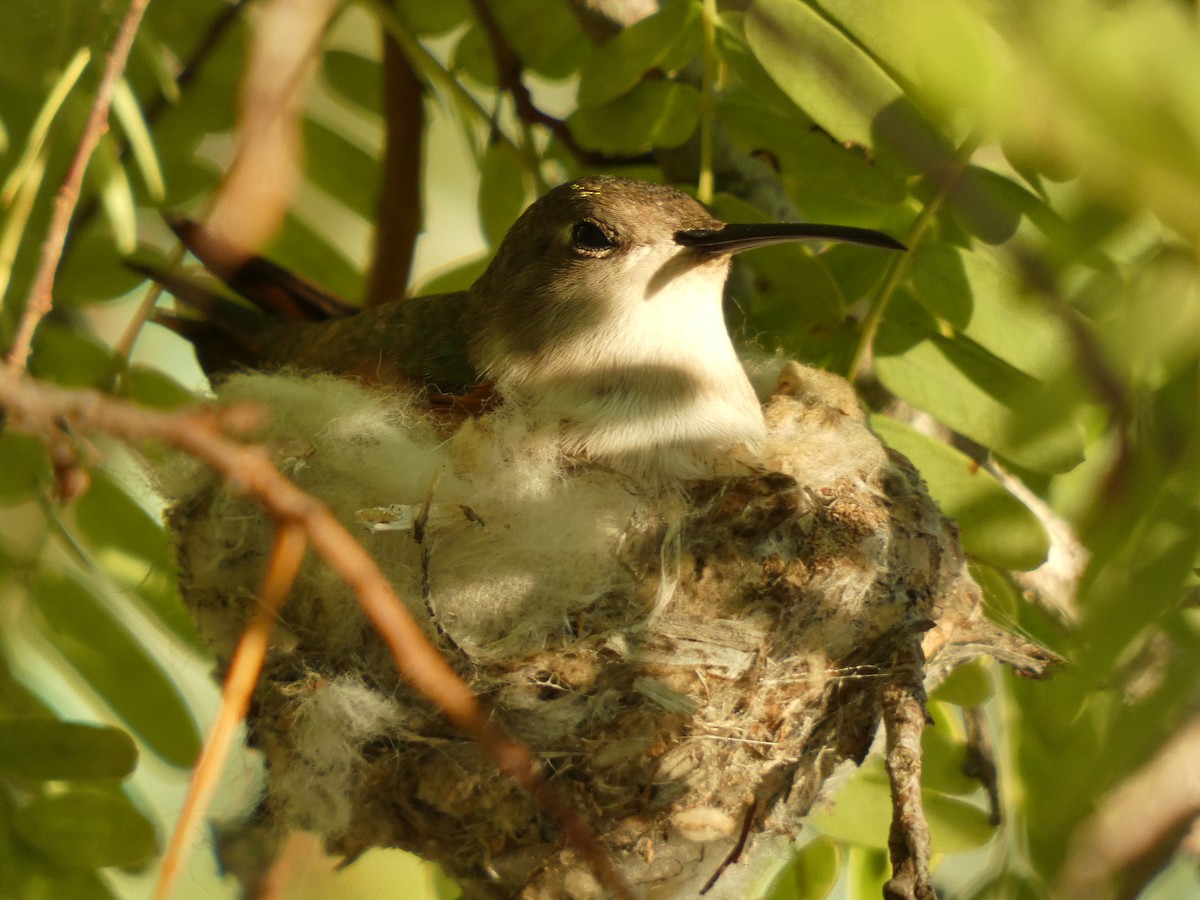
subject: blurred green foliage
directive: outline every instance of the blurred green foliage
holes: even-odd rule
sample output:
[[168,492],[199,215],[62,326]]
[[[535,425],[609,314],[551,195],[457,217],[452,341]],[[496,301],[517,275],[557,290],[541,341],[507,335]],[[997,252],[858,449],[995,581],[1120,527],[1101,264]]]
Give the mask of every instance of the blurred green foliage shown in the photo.
[[[948,685],[926,743],[926,793],[937,855],[953,855],[990,841],[996,852],[944,869],[957,896],[1052,897],[1072,837],[1106,793],[1151,759],[1200,699],[1200,615],[1196,610],[1200,515],[1200,278],[1200,36],[1194,4],[1161,0],[753,0],[747,3],[663,0],[660,11],[602,43],[590,41],[566,0],[507,0],[492,4],[500,33],[530,77],[576,83],[577,97],[558,131],[517,119],[469,2],[348,3],[338,27],[393,31],[428,89],[426,103],[459,122],[481,175],[476,204],[482,234],[492,248],[537,188],[585,171],[608,170],[696,185],[699,159],[714,159],[717,214],[742,221],[794,215],[888,231],[908,243],[909,253],[888,258],[857,248],[777,248],[742,257],[730,310],[745,339],[856,377],[875,408],[878,433],[913,460],[959,525],[995,617],[1048,643],[1071,663],[1049,683],[1027,683],[979,664]],[[0,622],[23,624],[0,644],[0,896],[110,896],[101,868],[142,864],[155,853],[154,827],[118,786],[133,768],[135,744],[176,767],[190,764],[199,732],[169,670],[131,624],[136,620],[190,646],[195,639],[174,585],[167,539],[130,480],[96,471],[91,492],[62,509],[51,499],[52,469],[43,449],[23,436],[3,433],[0,453]],[[138,284],[119,263],[127,253],[162,254],[155,208],[197,208],[221,181],[220,147],[233,128],[249,20],[223,0],[150,4],[112,120],[88,177],[57,284],[55,314],[39,330],[31,371],[59,383],[118,389],[151,406],[173,406],[188,395],[166,372],[128,361],[92,332],[93,314]],[[8,346],[31,280],[53,201],[89,107],[121,4],[9,2],[0,50],[0,346]],[[376,208],[382,98],[378,39],[326,47],[304,121],[306,182],[352,220],[371,219]],[[885,876],[886,786],[870,767],[853,779],[772,888],[772,900],[826,896],[838,880],[851,896],[876,896]],[[1037,517],[980,463],[1004,466],[1068,523],[1091,556],[1069,617],[1027,602],[1009,571],[1034,569],[1046,558],[1049,536]],[[111,711],[112,727],[62,721],[11,669],[9,657],[28,630]],[[299,215],[289,217],[271,255],[332,290],[358,295],[364,260]],[[956,706],[983,705],[994,723],[1005,828],[988,825],[983,791],[960,774],[966,738],[953,724]],[[482,263],[475,259],[436,280],[439,290],[469,284]]]

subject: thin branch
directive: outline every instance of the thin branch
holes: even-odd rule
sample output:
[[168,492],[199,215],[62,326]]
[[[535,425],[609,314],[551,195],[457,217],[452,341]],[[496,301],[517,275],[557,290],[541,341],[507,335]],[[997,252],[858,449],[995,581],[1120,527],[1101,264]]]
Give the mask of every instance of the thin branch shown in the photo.
[[324,504],[295,485],[276,469],[265,448],[236,442],[226,434],[246,430],[259,420],[257,408],[241,406],[169,412],[155,412],[88,390],[68,390],[17,377],[15,373],[0,371],[0,408],[6,409],[11,427],[50,439],[65,425],[80,433],[99,431],[133,445],[154,441],[184,452],[214,468],[239,494],[255,499],[281,523],[301,526],[314,550],[349,587],[389,649],[398,670],[405,680],[468,736],[480,743],[492,755],[501,773],[519,783],[561,829],[568,843],[586,859],[601,882],[618,896],[630,896],[606,852],[581,816],[548,783],[532,755],[491,723],[484,708],[425,635],[371,557]]
[[903,281],[913,260],[916,250],[941,206],[958,182],[980,140],[980,135],[971,134],[958,149],[956,162],[943,170],[929,173],[937,179],[937,190],[919,213],[904,240],[909,252],[894,254],[883,282],[872,301],[870,308],[860,327],[860,332],[846,376],[853,384],[870,353],[887,307],[896,290]]
[[488,42],[495,65],[500,89],[512,97],[517,116],[523,122],[545,127],[581,163],[595,167],[636,165],[654,161],[651,154],[631,156],[605,154],[582,147],[575,139],[566,122],[543,111],[533,101],[532,96],[522,77],[523,71],[521,61],[503,35],[486,0],[469,0]]
[[107,57],[104,72],[78,147],[55,199],[53,214],[42,249],[42,256],[25,304],[17,331],[8,354],[7,363],[10,373],[17,374],[25,370],[31,350],[33,335],[38,325],[52,307],[52,290],[71,219],[78,201],[84,174],[91,156],[107,128],[109,110],[114,89],[125,68],[134,39],[149,0],[132,0]]
[[[173,79],[176,89],[181,92],[187,89],[202,71],[208,60],[219,47],[224,36],[243,11],[249,0],[236,0],[222,8],[212,20]],[[159,118],[178,101],[160,89],[143,107],[143,117],[148,128],[152,128]],[[75,235],[94,218],[100,204],[97,197],[92,196],[82,204],[74,218],[73,226],[68,236],[66,250],[68,255]],[[130,147],[128,140],[122,137],[116,140],[119,161],[123,162],[128,158]]]
[[888,843],[893,875],[884,888],[885,900],[935,900],[929,866],[931,851],[929,830],[924,815],[921,792],[922,749],[921,736],[926,722],[925,695],[922,680],[924,662],[918,638],[914,635],[897,655],[892,679],[884,689],[882,699],[887,751],[886,763],[891,789],[893,811]]
[[184,859],[218,784],[239,724],[246,716],[269,645],[270,635],[302,562],[307,543],[304,529],[295,521],[284,521],[277,532],[268,570],[259,595],[259,605],[241,635],[224,684],[220,709],[193,771],[188,792],[165,853],[153,895],[154,900],[166,900],[172,893],[182,872]]
[[385,142],[382,176],[377,203],[372,259],[368,272],[365,305],[369,307],[402,297],[409,282],[417,238],[422,225],[421,186],[422,144],[424,133],[424,88],[412,65],[392,35],[384,31],[382,69]]

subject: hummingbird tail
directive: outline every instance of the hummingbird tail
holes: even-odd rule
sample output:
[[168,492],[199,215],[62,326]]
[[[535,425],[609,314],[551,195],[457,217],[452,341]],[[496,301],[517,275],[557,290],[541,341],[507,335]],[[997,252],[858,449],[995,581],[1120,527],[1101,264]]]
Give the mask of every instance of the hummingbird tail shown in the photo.
[[188,251],[232,290],[261,310],[285,318],[303,321],[320,321],[348,316],[358,312],[359,308],[337,297],[261,256],[251,254],[220,238],[196,221],[174,213],[166,213],[163,218]]
[[350,316],[359,309],[260,256],[253,255],[220,238],[195,221],[169,212],[163,217],[187,250],[203,264],[204,268],[237,295],[236,299],[189,275],[127,260],[126,265],[157,283],[198,316],[157,312],[153,319],[193,343],[201,366],[209,376],[236,368],[261,366],[267,354],[270,329],[283,321],[318,322]]
[[127,260],[126,266],[152,280],[175,297],[185,307],[199,314],[195,316],[156,311],[152,320],[177,333],[193,344],[202,367],[209,375],[241,367],[255,367],[262,359],[260,334],[270,320],[263,313],[221,293],[209,285],[188,275]]

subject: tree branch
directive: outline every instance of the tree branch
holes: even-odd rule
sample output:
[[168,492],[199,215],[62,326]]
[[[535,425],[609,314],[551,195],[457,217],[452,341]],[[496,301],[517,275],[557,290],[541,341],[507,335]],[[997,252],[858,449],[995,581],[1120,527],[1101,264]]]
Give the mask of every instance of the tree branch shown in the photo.
[[411,64],[392,35],[384,31],[382,71],[385,142],[382,176],[377,204],[373,249],[364,304],[369,307],[402,297],[409,282],[417,237],[422,225],[421,182],[422,145],[424,131],[424,88]]
[[599,880],[618,896],[630,896],[607,854],[582,817],[549,785],[531,754],[493,725],[475,696],[434,647],[393,590],[375,562],[325,505],[299,488],[277,470],[263,447],[236,442],[227,433],[247,430],[257,419],[254,407],[206,408],[164,413],[146,410],[92,391],[66,390],[19,377],[12,370],[0,372],[0,407],[7,411],[10,426],[54,441],[66,426],[79,433],[102,432],[132,445],[152,441],[180,450],[209,465],[226,479],[230,489],[256,500],[283,526],[292,525],[302,528],[315,552],[352,589],[360,605],[388,647],[397,669],[414,689],[439,708],[448,719],[490,753],[500,771],[528,791],[594,871]]
[[576,140],[565,122],[541,110],[533,101],[531,93],[522,78],[522,63],[501,32],[486,0],[471,0],[471,5],[488,41],[496,68],[499,88],[512,97],[518,118],[525,123],[544,126],[581,163],[591,166],[626,166],[653,162],[652,153],[633,156],[609,155],[582,147]]
[[268,648],[270,637],[284,602],[294,582],[305,552],[307,543],[304,530],[296,522],[285,522],[277,531],[269,568],[258,595],[259,602],[250,621],[242,632],[225,680],[220,708],[194,769],[186,798],[165,853],[153,896],[155,900],[167,900],[182,873],[182,863],[187,850],[216,789],[239,723],[246,717]]
[[14,375],[23,371],[28,362],[34,333],[38,325],[52,307],[52,290],[71,219],[77,204],[84,175],[91,156],[107,128],[109,110],[114,89],[125,68],[133,41],[149,0],[132,0],[106,59],[106,66],[75,154],[55,199],[54,209],[42,250],[42,254],[7,360],[8,370]]

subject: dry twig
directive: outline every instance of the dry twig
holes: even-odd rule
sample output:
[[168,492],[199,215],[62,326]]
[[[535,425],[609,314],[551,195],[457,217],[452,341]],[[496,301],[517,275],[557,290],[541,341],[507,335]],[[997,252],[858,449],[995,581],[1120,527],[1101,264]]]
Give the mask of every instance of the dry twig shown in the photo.
[[393,36],[385,31],[383,35],[383,55],[382,66],[385,143],[379,190],[376,206],[375,230],[364,305],[369,307],[402,297],[410,279],[417,238],[422,226],[421,184],[422,154],[425,121],[423,84]]
[[512,97],[517,116],[522,122],[545,127],[582,164],[594,166],[616,166],[641,164],[654,161],[651,154],[628,156],[606,154],[583,147],[575,139],[566,122],[545,112],[534,103],[531,93],[523,81],[521,61],[502,34],[486,0],[471,0],[471,5],[488,41],[496,68],[499,88]]
[[924,814],[921,793],[922,748],[921,737],[926,721],[925,694],[922,682],[923,658],[919,643],[913,638],[897,654],[891,681],[884,690],[882,700],[887,749],[886,766],[891,786],[893,812],[888,844],[893,874],[884,888],[884,896],[890,900],[934,900],[935,896],[928,866],[931,853],[930,836]]
[[106,66],[78,147],[55,199],[53,214],[42,249],[42,254],[7,360],[9,371],[15,374],[24,370],[31,350],[33,335],[38,325],[52,307],[52,289],[73,213],[77,204],[83,179],[89,160],[108,124],[108,114],[114,89],[124,70],[135,35],[149,0],[132,0],[106,59]]
[[360,605],[388,647],[398,671],[416,691],[438,707],[449,720],[488,751],[502,773],[526,789],[562,831],[567,841],[585,858],[602,883],[620,897],[629,895],[607,854],[584,820],[550,786],[530,753],[491,724],[483,707],[421,630],[373,560],[323,503],[303,491],[278,471],[263,447],[236,442],[226,433],[244,430],[253,423],[247,407],[155,412],[91,391],[61,389],[3,372],[0,376],[0,407],[7,411],[11,427],[51,439],[66,425],[78,433],[102,432],[132,445],[152,441],[180,450],[209,465],[226,479],[230,489],[256,500],[282,524],[301,527],[314,550],[354,592]]
[[224,684],[221,706],[193,771],[188,793],[164,855],[153,898],[163,900],[170,896],[182,870],[182,863],[218,783],[239,723],[245,718],[269,647],[270,635],[301,564],[307,543],[304,531],[296,522],[282,522],[277,533],[269,567],[259,594],[259,603],[252,618],[241,635]]

